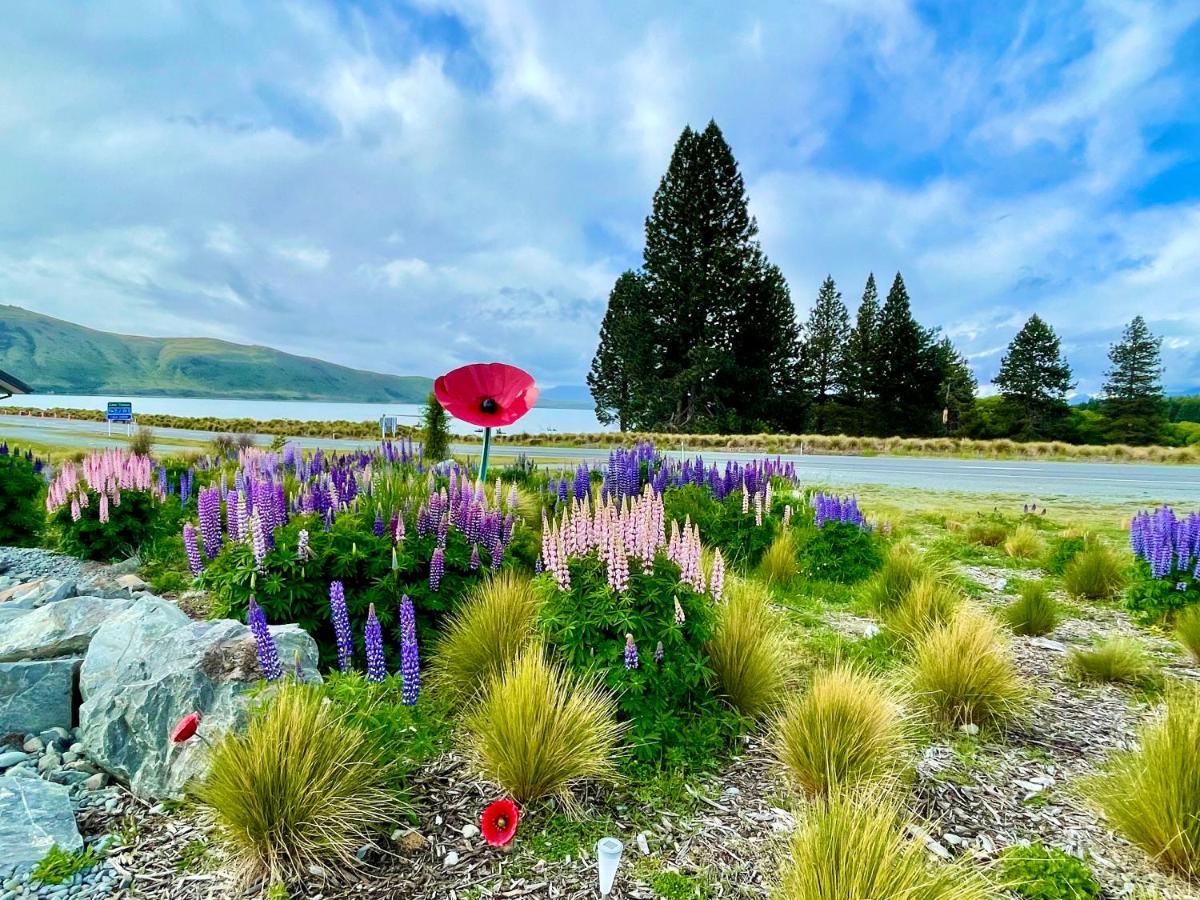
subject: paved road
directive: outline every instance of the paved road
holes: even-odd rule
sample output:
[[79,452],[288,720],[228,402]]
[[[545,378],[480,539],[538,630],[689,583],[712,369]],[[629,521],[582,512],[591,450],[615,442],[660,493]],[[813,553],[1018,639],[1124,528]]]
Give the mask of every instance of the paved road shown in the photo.
[[[1091,498],[1112,502],[1148,503],[1163,500],[1179,503],[1200,503],[1200,466],[1173,465],[977,460],[941,458],[790,455],[782,458],[796,463],[799,474],[806,482],[833,485],[879,484],[927,489],[1010,494],[1019,498],[1044,500],[1053,497]],[[35,442],[44,446],[98,447],[123,444],[123,437],[107,438],[105,423],[46,419],[0,415],[0,437],[12,443]],[[524,453],[534,460],[600,460],[607,457],[607,450],[499,445],[496,452],[505,455]],[[181,444],[207,442],[213,435],[200,430],[154,429],[162,450],[177,450]],[[297,443],[310,448],[343,449],[367,445],[368,441],[301,438]],[[755,454],[724,452],[704,452],[706,463],[753,459]],[[454,445],[455,453],[478,454],[479,445]]]

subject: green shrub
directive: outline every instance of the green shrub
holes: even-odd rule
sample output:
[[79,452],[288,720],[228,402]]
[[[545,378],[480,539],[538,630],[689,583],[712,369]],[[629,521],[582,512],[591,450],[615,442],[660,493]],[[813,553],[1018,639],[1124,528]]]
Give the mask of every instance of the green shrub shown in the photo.
[[791,530],[786,530],[777,535],[763,555],[759,564],[760,577],[768,584],[774,586],[786,586],[793,582],[798,576],[800,572],[794,535]]
[[1009,536],[1011,525],[1005,518],[995,515],[980,516],[968,525],[966,531],[966,537],[969,542],[983,546],[996,547],[1004,543]]
[[1126,606],[1137,619],[1146,624],[1154,624],[1200,602],[1200,579],[1189,577],[1180,582],[1174,574],[1161,578],[1153,577],[1148,563],[1141,559],[1135,559],[1130,571],[1131,577],[1125,595]]
[[1007,646],[994,620],[982,613],[965,607],[948,623],[929,633],[915,645],[912,662],[907,673],[911,689],[917,700],[935,720],[953,728],[965,724],[1002,726],[1020,716],[1027,700],[1027,692],[1015,669]]
[[926,574],[915,580],[904,594],[900,602],[882,613],[882,619],[885,630],[904,644],[913,644],[929,632],[951,620],[964,600],[961,593],[931,575]]
[[1026,846],[1013,846],[1004,851],[999,858],[1001,877],[1005,886],[1018,896],[1030,900],[1098,900],[1102,895],[1101,887],[1084,862],[1078,858],[1055,848],[1049,848],[1039,842]]
[[456,611],[451,614],[433,660],[432,679],[439,689],[461,699],[470,699],[488,677],[501,671],[538,637],[537,621],[540,600],[529,578],[515,573],[502,573],[472,588]]
[[907,746],[905,708],[882,682],[843,664],[837,664],[830,668],[815,672],[806,691],[789,702],[774,726],[771,740],[773,751],[795,783],[810,797],[824,797],[839,786],[878,781],[896,773],[903,764]]
[[1100,682],[1114,682],[1149,688],[1161,682],[1160,669],[1150,657],[1142,643],[1135,639],[1122,637],[1111,637],[1098,642],[1090,649],[1073,649],[1068,658],[1068,667],[1074,676],[1082,680]]
[[1048,573],[1055,575],[1062,575],[1068,565],[1080,551],[1098,546],[1100,542],[1097,536],[1091,533],[1079,533],[1073,532],[1066,532],[1051,541],[1050,547],[1046,554],[1044,566]]
[[828,522],[821,528],[798,529],[798,556],[801,572],[809,578],[847,584],[857,583],[871,576],[882,564],[882,555],[879,538],[871,531],[850,523]]
[[1042,556],[1045,551],[1045,543],[1039,531],[1028,523],[1022,523],[1007,538],[1004,542],[1005,553],[1011,558],[1025,560],[1033,560]]
[[573,675],[561,666],[547,661],[542,647],[535,645],[527,649],[501,673],[487,677],[478,703],[469,710],[465,722],[472,752],[482,774],[519,802],[525,803],[548,796],[570,803],[572,788],[583,781],[610,778],[614,773],[614,758],[622,730],[616,719],[616,701],[591,677]]
[[[715,688],[716,679],[706,648],[716,629],[716,608],[709,595],[697,593],[679,581],[679,568],[660,553],[648,575],[637,564],[632,567],[626,592],[618,593],[609,586],[605,565],[593,555],[569,560],[570,590],[562,591],[548,573],[533,579],[542,599],[540,626],[545,637],[575,672],[597,675],[618,700],[621,719],[629,723],[629,740],[636,758],[645,762],[667,761],[671,765],[709,765],[735,728]],[[626,635],[632,635],[638,652],[638,667],[625,667]],[[682,625],[676,621],[676,603],[684,617]],[[655,659],[661,643],[661,662]]]
[[1195,662],[1200,663],[1200,606],[1191,606],[1182,611],[1175,619],[1175,637],[1191,655]]
[[785,620],[772,605],[770,591],[757,581],[728,576],[724,589],[724,602],[717,605],[717,621],[713,636],[707,644],[709,660],[721,688],[732,704],[745,716],[755,718],[774,707],[791,681],[796,666],[794,649],[787,635]]
[[448,415],[432,391],[427,397],[425,409],[422,416],[423,430],[421,437],[424,458],[428,464],[432,465],[447,459],[450,453],[450,436]]
[[68,881],[78,874],[92,868],[103,858],[90,846],[78,851],[67,851],[55,843],[34,867],[31,873],[32,879],[44,885],[58,885]]
[[372,844],[377,831],[396,818],[399,803],[387,786],[389,761],[377,755],[371,742],[360,730],[348,724],[334,705],[327,702],[318,686],[286,684],[264,695],[262,704],[253,714],[245,732],[230,732],[212,749],[209,773],[192,789],[216,841],[226,850],[232,869],[243,885],[263,879],[284,882],[305,878],[311,865],[359,867],[358,848]]
[[908,543],[897,543],[890,548],[879,571],[864,587],[863,598],[870,608],[880,614],[900,603],[914,581],[931,572],[931,567],[923,558],[919,549]]
[[11,452],[5,447],[5,452],[0,454],[0,545],[19,546],[33,545],[37,542],[46,518],[43,504],[46,482],[35,468],[34,462],[16,451]]
[[838,791],[825,802],[808,806],[795,832],[777,884],[771,895],[774,900],[863,900],[867,898],[902,900],[982,900],[994,896],[992,888],[965,863],[943,864],[932,860],[921,842],[905,836],[909,821],[894,797],[880,791],[859,792]]
[[1021,584],[1018,598],[1005,608],[1003,615],[1004,620],[1015,634],[1026,636],[1039,636],[1051,633],[1062,620],[1062,609],[1050,594],[1043,581],[1028,581]]
[[153,452],[153,448],[155,437],[153,429],[147,426],[141,425],[135,430],[129,440],[129,449],[132,453],[143,456],[148,456]]
[[717,501],[707,488],[694,485],[667,489],[663,495],[666,521],[674,519],[682,524],[688,518],[698,526],[706,544],[712,547],[720,548],[730,566],[746,573],[756,567],[775,538],[778,530],[778,519],[765,510],[763,524],[757,526],[753,508],[747,513],[742,513],[742,495],[740,491],[731,492],[724,500]]
[[1064,570],[1064,585],[1070,596],[1091,599],[1109,599],[1121,591],[1126,581],[1126,563],[1114,550],[1105,545],[1098,545],[1077,553]]
[[93,493],[88,506],[80,510],[80,519],[73,520],[70,505],[61,506],[50,519],[59,536],[58,546],[65,553],[85,559],[107,562],[124,558],[135,554],[141,545],[152,537],[160,525],[158,519],[164,505],[151,492],[131,489],[121,491],[120,505],[108,504],[108,522],[100,522],[100,504]]
[[1115,752],[1102,774],[1086,784],[1086,792],[1100,807],[1115,830],[1148,853],[1159,865],[1186,878],[1196,878],[1200,873],[1200,766],[1196,766],[1196,749],[1200,744],[1200,690],[1197,686],[1180,684],[1169,688],[1166,695],[1165,714],[1142,727],[1138,749]]

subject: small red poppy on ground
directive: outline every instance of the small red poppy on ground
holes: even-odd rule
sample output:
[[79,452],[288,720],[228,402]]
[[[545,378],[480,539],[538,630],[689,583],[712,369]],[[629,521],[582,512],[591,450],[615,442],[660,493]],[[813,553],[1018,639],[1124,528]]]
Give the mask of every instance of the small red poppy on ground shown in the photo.
[[520,816],[520,812],[515,802],[506,798],[491,803],[482,813],[480,825],[483,836],[490,845],[497,846],[502,846],[510,842],[515,834]]
[[435,396],[444,408],[454,417],[480,427],[498,427],[510,425],[522,417],[536,402],[539,392],[531,375],[517,367],[501,363],[480,363],[460,367],[437,378],[434,385]]
[[171,742],[178,744],[184,742],[191,738],[196,732],[201,720],[201,715],[197,712],[193,712],[183,717],[176,725],[171,733]]

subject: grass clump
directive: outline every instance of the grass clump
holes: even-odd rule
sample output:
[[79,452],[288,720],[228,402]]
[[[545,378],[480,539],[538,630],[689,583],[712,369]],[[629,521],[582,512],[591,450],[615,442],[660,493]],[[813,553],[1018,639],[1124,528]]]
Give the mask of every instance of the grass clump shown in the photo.
[[1062,609],[1050,594],[1044,582],[1040,581],[1029,581],[1021,584],[1018,598],[1004,609],[1003,618],[1013,632],[1023,636],[1039,636],[1051,633],[1062,620]]
[[1126,565],[1120,556],[1107,545],[1098,544],[1079,551],[1067,564],[1063,573],[1064,585],[1070,596],[1089,599],[1109,599],[1119,593],[1126,583]]
[[963,608],[951,621],[929,633],[915,645],[907,677],[917,701],[936,720],[950,727],[958,727],[965,724],[1002,726],[1018,718],[1023,711],[1027,697],[1026,688],[1015,670],[1007,644],[994,620],[979,611]]
[[891,635],[903,643],[911,645],[929,632],[951,620],[963,601],[961,593],[928,573],[914,580],[899,603],[882,613],[884,627]]
[[91,845],[77,851],[69,851],[54,843],[45,855],[33,868],[31,874],[32,879],[44,885],[58,885],[68,881],[76,875],[89,869],[102,860],[100,856]]
[[359,866],[356,850],[372,843],[377,831],[395,819],[399,804],[387,785],[388,762],[380,757],[363,732],[347,723],[314,685],[286,684],[267,696],[263,705],[253,713],[246,732],[229,732],[213,750],[208,774],[193,788],[195,797],[242,884],[266,879],[287,882],[303,878],[311,865]]
[[1180,612],[1175,620],[1175,637],[1191,655],[1195,662],[1200,663],[1200,605],[1193,605]]
[[893,898],[907,900],[983,900],[994,895],[989,885],[963,863],[942,864],[932,861],[921,843],[904,836],[908,821],[895,799],[881,792],[856,793],[838,791],[825,802],[810,806],[796,829],[776,887],[772,892],[772,900],[862,900],[866,898]]
[[724,602],[717,605],[717,621],[714,633],[707,645],[710,664],[723,691],[737,710],[748,717],[757,717],[774,707],[792,679],[795,655],[781,615],[772,605],[770,591],[758,581],[731,577],[725,583]]
[[1080,859],[1056,848],[1049,848],[1039,842],[1026,846],[1013,846],[1004,851],[999,858],[1001,876],[1004,886],[1018,896],[1027,900],[1098,900],[1102,895],[1101,887],[1084,862]]
[[503,572],[474,587],[450,617],[432,663],[431,678],[438,688],[460,699],[472,697],[487,678],[499,673],[536,639],[539,598],[528,578],[512,572]]
[[1045,543],[1039,531],[1028,523],[1022,523],[1004,541],[1005,554],[1011,558],[1023,560],[1034,560],[1040,558],[1045,552]]
[[1123,637],[1113,637],[1099,641],[1090,649],[1073,649],[1068,658],[1068,668],[1075,677],[1085,681],[1121,683],[1141,687],[1153,687],[1161,682],[1161,674],[1159,668],[1151,658],[1143,644],[1135,639]]
[[908,744],[906,712],[901,702],[882,682],[845,664],[840,663],[815,672],[806,691],[786,706],[773,729],[772,742],[774,753],[798,787],[810,797],[824,797],[841,785],[878,781],[895,774],[901,765]]
[[525,649],[508,667],[487,677],[478,704],[468,712],[465,722],[472,750],[481,771],[520,803],[553,796],[569,804],[571,788],[582,781],[610,777],[614,772],[614,757],[622,729],[616,719],[616,700],[591,678],[577,676],[548,661],[540,644]]
[[1190,879],[1200,877],[1200,766],[1196,766],[1196,749],[1200,744],[1200,687],[1188,684],[1171,687],[1166,694],[1165,715],[1142,728],[1138,749],[1116,752],[1110,759],[1103,774],[1086,783],[1086,792],[1103,811],[1112,827],[1126,838],[1143,849],[1163,868]]
[[786,585],[792,583],[799,576],[799,567],[795,539],[790,529],[784,529],[775,538],[763,554],[759,566],[760,577],[769,585]]
[[906,542],[893,545],[888,552],[880,569],[867,583],[862,597],[870,608],[881,614],[900,603],[915,581],[930,573],[930,568],[915,545]]
[[990,547],[997,547],[1005,543],[1010,534],[1008,522],[997,516],[982,517],[981,516],[967,526],[965,536],[970,543]]

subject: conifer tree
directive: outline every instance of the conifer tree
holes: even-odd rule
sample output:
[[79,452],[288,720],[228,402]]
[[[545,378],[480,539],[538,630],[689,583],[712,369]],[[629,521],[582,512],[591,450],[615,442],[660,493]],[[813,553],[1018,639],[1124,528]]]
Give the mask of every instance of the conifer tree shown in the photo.
[[642,278],[632,271],[627,271],[618,278],[611,292],[601,327],[599,344],[587,379],[595,404],[597,419],[604,424],[617,423],[622,432],[642,424],[639,412],[644,383],[653,377],[653,357],[651,323],[648,295]]
[[942,407],[941,418],[942,432],[949,435],[969,433],[976,424],[978,417],[976,409],[977,380],[965,357],[955,348],[949,338],[942,338],[934,347],[934,356],[941,380],[937,398]]
[[1014,430],[1016,435],[1025,440],[1047,439],[1058,436],[1068,410],[1066,395],[1074,387],[1070,368],[1062,352],[1059,339],[1051,326],[1034,313],[1014,338],[1001,362],[1000,370],[993,381],[1001,393],[1010,415],[1015,419]]
[[423,435],[422,454],[427,465],[432,465],[446,460],[450,454],[450,439],[448,415],[434,393],[429,393],[423,415]]
[[1151,444],[1161,440],[1166,422],[1166,407],[1161,380],[1161,339],[1153,335],[1142,316],[1138,314],[1125,328],[1120,342],[1112,345],[1109,352],[1110,367],[1106,372],[1101,411],[1106,420],[1105,430],[1109,441],[1130,444]]
[[872,418],[876,386],[876,378],[871,368],[875,358],[874,352],[880,312],[875,280],[872,272],[868,277],[857,313],[856,320],[847,340],[843,361],[843,372],[841,379],[844,389],[844,400],[853,410],[852,419],[856,433],[869,433]]
[[879,316],[876,342],[870,357],[869,370],[873,375],[878,403],[878,420],[881,433],[889,435],[907,435],[928,433],[931,426],[930,419],[937,404],[936,389],[940,379],[937,369],[930,366],[932,343],[931,334],[919,325],[913,317],[908,294],[901,275],[897,273]]
[[813,406],[813,426],[819,433],[830,429],[833,417],[828,405],[843,392],[844,355],[850,330],[848,313],[833,278],[828,275],[822,285],[805,327],[803,340]]

